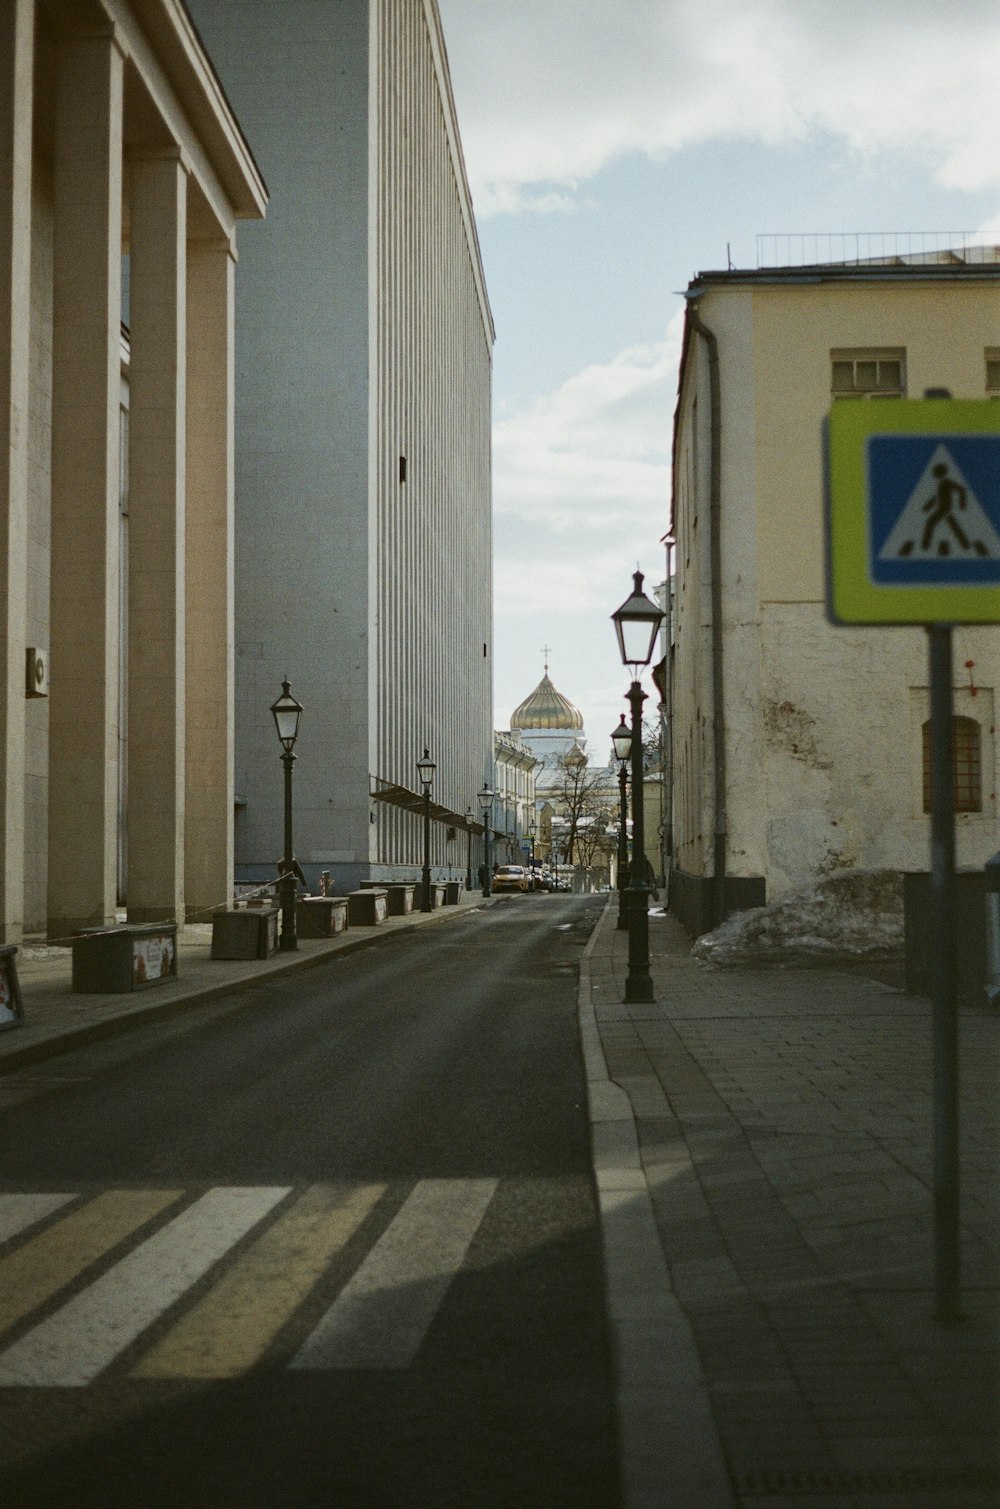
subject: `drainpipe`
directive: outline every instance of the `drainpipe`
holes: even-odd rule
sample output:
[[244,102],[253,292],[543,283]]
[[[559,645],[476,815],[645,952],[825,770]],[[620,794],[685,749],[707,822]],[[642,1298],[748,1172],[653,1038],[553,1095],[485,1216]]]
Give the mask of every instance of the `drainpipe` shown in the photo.
[[713,926],[718,926],[726,915],[725,899],[728,827],[726,797],[727,793],[724,706],[721,556],[721,400],[719,370],[718,343],[716,336],[701,320],[694,306],[688,305],[688,318],[692,329],[705,340],[708,351],[711,409],[710,450],[710,545],[711,659],[712,665],[714,801],[712,911]]

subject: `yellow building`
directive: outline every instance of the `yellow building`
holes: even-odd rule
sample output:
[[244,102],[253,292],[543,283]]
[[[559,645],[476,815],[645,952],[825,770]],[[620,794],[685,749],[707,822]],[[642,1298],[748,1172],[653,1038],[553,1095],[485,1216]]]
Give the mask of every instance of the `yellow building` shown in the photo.
[[3,514],[0,523],[0,627],[6,683],[0,713],[0,940],[17,943],[27,928],[62,938],[77,925],[111,923],[122,901],[134,921],[162,920],[227,900],[232,885],[233,729],[233,328],[236,221],[264,216],[265,184],[184,6],[176,0],[9,0],[0,23],[0,215]]
[[[671,708],[674,863],[670,903],[697,933],[732,909],[759,904],[836,869],[926,871],[929,851],[927,771],[927,638],[921,629],[832,627],[825,615],[821,424],[831,405],[878,396],[921,397],[928,388],[948,388],[955,397],[1000,396],[1000,249],[990,247],[941,254],[760,270],[701,273],[689,286],[673,455],[676,590]],[[1000,629],[964,628],[955,633],[956,793],[959,865],[980,866],[997,848],[995,690],[1000,682]]]

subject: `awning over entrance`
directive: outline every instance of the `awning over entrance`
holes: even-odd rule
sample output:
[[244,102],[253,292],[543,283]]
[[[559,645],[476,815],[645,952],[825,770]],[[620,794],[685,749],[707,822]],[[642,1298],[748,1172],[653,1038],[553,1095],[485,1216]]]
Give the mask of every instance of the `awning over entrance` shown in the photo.
[[[370,777],[372,788],[370,794],[372,800],[385,802],[422,816],[424,808],[423,794],[412,791],[403,786],[391,783],[377,777]],[[431,799],[429,813],[431,821],[476,834],[482,834],[484,830],[482,823],[475,820],[468,820],[465,815],[457,813]]]

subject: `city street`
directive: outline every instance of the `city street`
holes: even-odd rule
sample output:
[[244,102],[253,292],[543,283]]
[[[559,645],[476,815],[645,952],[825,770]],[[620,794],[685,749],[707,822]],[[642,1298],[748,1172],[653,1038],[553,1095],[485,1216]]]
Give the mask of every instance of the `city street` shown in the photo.
[[0,1243],[0,1499],[7,1509],[47,1506],[372,1506],[587,1506],[618,1509],[616,1433],[577,1014],[577,966],[604,899],[519,894],[313,968],[0,1076]]

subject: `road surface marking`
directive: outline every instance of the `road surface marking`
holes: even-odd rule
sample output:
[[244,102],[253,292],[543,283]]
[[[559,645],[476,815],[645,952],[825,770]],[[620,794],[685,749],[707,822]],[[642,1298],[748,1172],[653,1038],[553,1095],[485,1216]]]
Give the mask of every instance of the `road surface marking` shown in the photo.
[[385,1192],[385,1185],[345,1186],[313,1185],[244,1253],[213,1287],[133,1369],[134,1377],[220,1378],[236,1376],[251,1368],[323,1274],[335,1254],[346,1244]]
[[75,1194],[10,1193],[0,1196],[0,1245],[9,1240],[75,1198]]
[[181,1197],[182,1191],[112,1190],[102,1193],[0,1260],[0,1331],[7,1330],[63,1288],[97,1260]]
[[459,1269],[495,1191],[497,1180],[422,1180],[289,1365],[293,1369],[401,1369],[410,1365],[455,1274]]
[[89,1383],[291,1191],[284,1188],[217,1188],[209,1191],[47,1319],[43,1320],[0,1355],[0,1385],[78,1387]]

